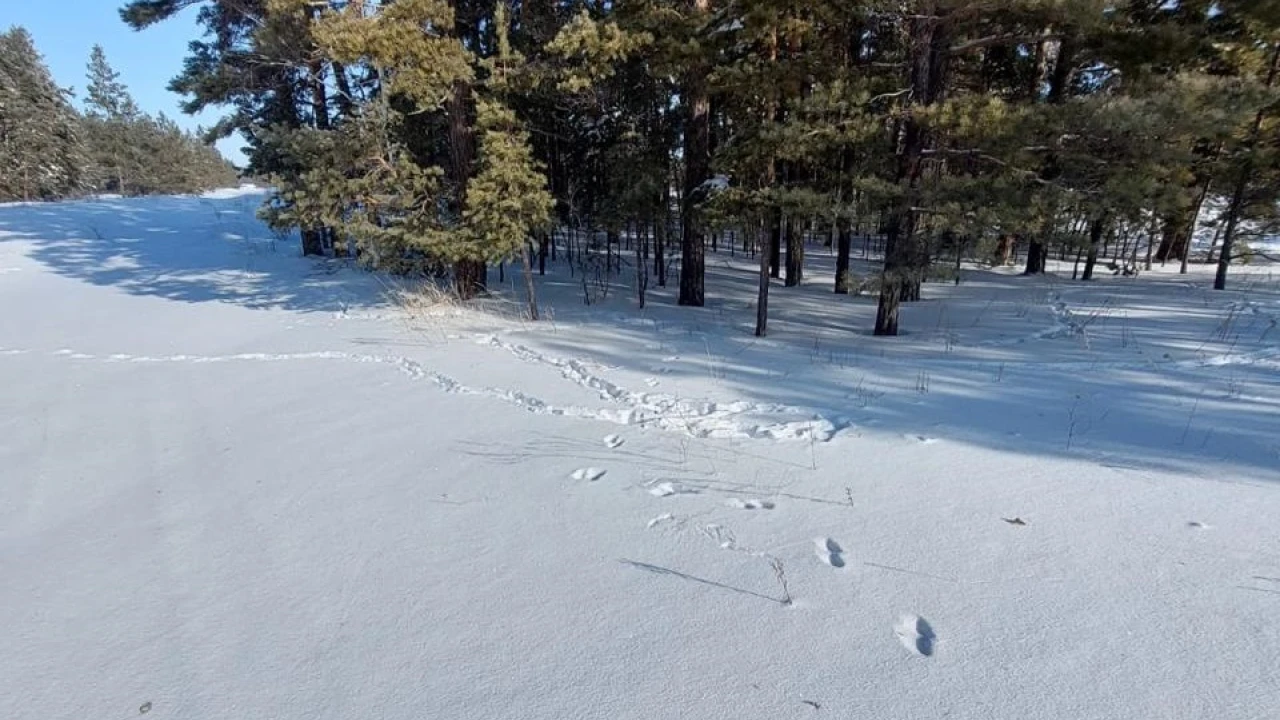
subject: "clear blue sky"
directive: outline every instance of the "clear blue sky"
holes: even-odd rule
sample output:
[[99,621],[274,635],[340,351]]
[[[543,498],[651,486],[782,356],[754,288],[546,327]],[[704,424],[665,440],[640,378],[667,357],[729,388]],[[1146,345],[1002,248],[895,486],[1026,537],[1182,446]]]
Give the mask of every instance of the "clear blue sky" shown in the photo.
[[[168,82],[180,71],[189,41],[200,38],[201,32],[195,21],[198,8],[189,8],[176,17],[138,32],[133,31],[119,18],[118,9],[126,0],[0,0],[0,29],[20,24],[29,31],[58,83],[76,89],[78,104],[86,84],[85,69],[92,44],[101,44],[111,65],[116,69],[140,107],[151,114],[163,112],[184,127],[193,129],[198,125],[213,125],[219,113],[211,110],[200,116],[184,115],[179,108],[180,96],[167,90]],[[236,163],[244,162],[239,149],[244,140],[236,136],[218,143],[221,151]]]

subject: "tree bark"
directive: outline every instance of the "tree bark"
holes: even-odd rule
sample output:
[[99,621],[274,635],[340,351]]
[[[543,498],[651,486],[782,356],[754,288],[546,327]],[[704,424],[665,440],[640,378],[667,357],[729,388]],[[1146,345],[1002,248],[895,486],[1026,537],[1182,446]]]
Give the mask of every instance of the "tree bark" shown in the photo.
[[323,235],[319,229],[303,229],[301,232],[302,250],[304,256],[319,255],[323,255]]
[[1024,274],[1039,274],[1045,272],[1047,260],[1047,250],[1044,244],[1037,240],[1031,239],[1028,246],[1028,251]]
[[[896,179],[902,190],[902,199],[889,217],[884,266],[874,334],[880,336],[898,335],[899,306],[903,298],[918,298],[920,282],[927,256],[916,234],[917,213],[914,204],[923,170],[923,153],[929,141],[926,130],[913,112],[908,111],[903,121],[897,161]],[[948,19],[943,11],[926,2],[919,15],[908,18],[910,53],[910,86],[912,90],[912,106],[919,108],[931,105],[941,98],[948,57]]]
[[837,252],[834,290],[836,294],[846,294],[850,293],[849,280],[850,257],[852,238],[852,234],[848,218],[840,217],[837,221]]
[[783,221],[780,210],[775,209],[772,214],[769,231],[769,245],[768,250],[770,273],[771,278],[781,278],[781,270],[782,225]]
[[332,61],[331,65],[334,76],[337,93],[336,101],[340,115],[344,118],[354,117],[354,100],[351,95],[350,83],[346,73],[346,68],[344,64]]
[[[684,86],[686,114],[685,143],[684,147],[685,177],[682,212],[681,268],[678,305],[700,307],[705,304],[705,250],[702,230],[696,217],[696,195],[709,175],[710,123],[710,104],[707,87],[707,68],[699,62],[688,74]],[[710,0],[692,0],[692,11],[700,16],[709,12]]]
[[[468,83],[459,80],[454,86],[446,104],[449,123],[450,178],[454,186],[454,211],[458,219],[462,218],[466,208],[468,184],[471,176],[474,153],[474,137],[469,121],[469,101],[471,89]],[[472,299],[485,289],[487,270],[483,260],[475,258],[463,258],[454,262],[454,275],[455,291],[462,300]]]
[[529,244],[526,242],[522,244],[521,258],[522,270],[524,277],[528,308],[530,320],[535,321],[539,319],[538,307],[537,303],[530,256]]
[[[771,275],[769,259],[770,255],[762,246],[759,251],[758,285],[755,336],[762,337],[766,335],[767,328],[769,284]],[[769,242],[771,233],[766,229],[765,224],[761,223],[759,234],[761,244]]]
[[803,229],[797,227],[798,223],[794,218],[788,217],[786,224],[786,268],[784,286],[793,287],[801,284],[803,277],[804,238]]
[[1105,220],[1102,216],[1094,220],[1090,227],[1090,235],[1087,255],[1081,279],[1087,281],[1092,279],[1098,255],[1098,250],[1103,233],[1105,229]]

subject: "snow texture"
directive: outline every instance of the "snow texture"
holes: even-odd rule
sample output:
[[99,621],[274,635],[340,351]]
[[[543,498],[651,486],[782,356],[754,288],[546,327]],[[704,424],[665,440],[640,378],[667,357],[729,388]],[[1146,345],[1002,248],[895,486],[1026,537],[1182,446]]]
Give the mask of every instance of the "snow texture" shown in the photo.
[[788,717],[1108,719],[1275,717],[1280,696],[1280,280],[1264,262],[1233,269],[1230,291],[1213,292],[1205,265],[1073,284],[1068,265],[1031,279],[1011,269],[965,269],[961,286],[926,284],[924,301],[903,306],[902,338],[871,338],[874,300],[830,294],[834,258],[817,242],[808,250],[805,285],[772,290],[769,338],[751,336],[754,259],[709,252],[706,309],[675,308],[674,288],[651,288],[646,310],[636,309],[628,276],[584,307],[580,284],[556,263],[538,281],[546,323],[520,320],[522,279],[510,267],[493,298],[466,307],[399,305],[388,300],[397,282],[338,261],[298,258],[296,238],[276,238],[253,217],[261,196],[248,187],[202,196],[0,206],[0,577],[0,718],[438,718],[775,720]]

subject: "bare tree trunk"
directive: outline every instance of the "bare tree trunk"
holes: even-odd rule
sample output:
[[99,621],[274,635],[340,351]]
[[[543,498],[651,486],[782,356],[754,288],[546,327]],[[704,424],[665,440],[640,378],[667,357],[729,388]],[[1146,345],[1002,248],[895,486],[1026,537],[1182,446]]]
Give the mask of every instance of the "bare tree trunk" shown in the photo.
[[769,259],[770,255],[762,245],[770,241],[770,232],[766,229],[766,224],[762,222],[759,229],[760,242],[762,246],[759,251],[758,288],[755,336],[762,337],[766,335],[767,326],[769,285],[771,276]]
[[795,218],[788,216],[786,223],[786,269],[784,285],[788,287],[793,287],[801,284],[803,276],[804,236],[803,229],[798,227],[799,223]]
[[1087,281],[1092,279],[1095,265],[1097,260],[1099,244],[1105,229],[1105,220],[1102,216],[1094,220],[1090,227],[1090,235],[1087,256],[1081,280]]
[[834,290],[836,294],[846,294],[850,293],[849,280],[850,255],[852,239],[852,234],[848,219],[842,217],[836,220],[837,232],[837,253]]
[[781,275],[782,219],[781,211],[776,209],[772,213],[769,231],[770,239],[768,250],[770,270],[771,277],[780,279]]
[[[916,233],[917,212],[913,206],[923,171],[923,153],[929,142],[926,130],[913,113],[903,120],[897,162],[897,181],[903,190],[903,197],[890,216],[886,244],[884,269],[881,276],[881,290],[874,333],[879,336],[898,335],[899,306],[903,298],[917,297],[927,255]],[[941,98],[949,52],[948,17],[932,3],[926,3],[919,15],[908,19],[910,51],[910,83],[913,104],[928,107]]]
[[530,320],[535,321],[539,319],[538,307],[537,303],[530,256],[529,243],[522,243],[521,254],[522,271],[524,278]]
[[337,99],[338,111],[343,118],[351,118],[354,113],[354,100],[351,95],[351,90],[345,67],[342,63],[334,62],[330,64],[334,75],[337,92]]
[[[695,195],[709,176],[710,120],[710,104],[707,86],[707,68],[700,65],[689,71],[684,86],[686,114],[685,145],[684,149],[685,173],[684,195],[682,205],[681,271],[678,304],[684,306],[702,307],[705,302],[705,250],[702,230],[695,215]],[[700,16],[709,13],[710,0],[692,0],[692,10]]]
[[[457,217],[461,217],[465,211],[467,198],[467,187],[470,179],[474,154],[474,140],[472,130],[468,122],[470,87],[467,82],[457,81],[446,104],[449,122],[450,152],[450,174],[454,184],[455,192],[454,200]],[[454,273],[455,291],[461,300],[470,300],[483,291],[486,285],[486,267],[483,260],[466,258],[454,262]]]
[[639,310],[645,308],[648,279],[648,268],[645,259],[645,247],[648,241],[647,232],[642,236],[637,238],[635,244],[635,267]]
[[655,227],[654,262],[654,272],[659,287],[666,287],[667,281],[667,272],[665,256],[666,241],[669,228],[668,219],[668,193],[664,189],[661,194],[662,201]]

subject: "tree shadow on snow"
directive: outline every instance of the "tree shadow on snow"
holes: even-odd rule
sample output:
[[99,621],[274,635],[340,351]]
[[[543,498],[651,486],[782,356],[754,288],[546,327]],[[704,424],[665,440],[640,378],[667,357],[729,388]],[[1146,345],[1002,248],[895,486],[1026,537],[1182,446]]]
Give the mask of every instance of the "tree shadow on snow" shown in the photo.
[[[1225,480],[1280,480],[1280,280],[1264,270],[1238,276],[1229,292],[1206,290],[1210,275],[1150,274],[1139,278],[1103,277],[1089,284],[1055,276],[1021,277],[1012,270],[966,270],[963,284],[928,283],[923,301],[904,305],[900,338],[871,337],[876,309],[874,297],[835,296],[830,289],[834,263],[823,248],[811,246],[804,286],[787,288],[777,281],[771,286],[769,336],[753,337],[755,278],[751,259],[708,253],[707,307],[676,308],[673,288],[651,288],[646,309],[637,309],[627,263],[608,298],[585,308],[580,286],[559,266],[539,284],[546,302],[553,305],[556,328],[530,329],[525,337],[551,355],[590,359],[611,379],[632,390],[723,402],[740,400],[801,408],[844,429],[841,434],[890,435],[925,445],[937,441],[959,442],[1018,454],[1083,459],[1115,470],[1208,473]],[[875,266],[855,262],[855,270],[872,273]]]
[[297,237],[278,239],[254,216],[263,196],[252,194],[226,198],[194,197],[159,197],[0,205],[0,242],[30,242],[29,256],[61,275],[97,285],[114,287],[134,295],[153,296],[184,302],[223,302],[248,307],[330,312],[384,304],[378,281],[373,275],[348,268],[341,263],[300,258]]

